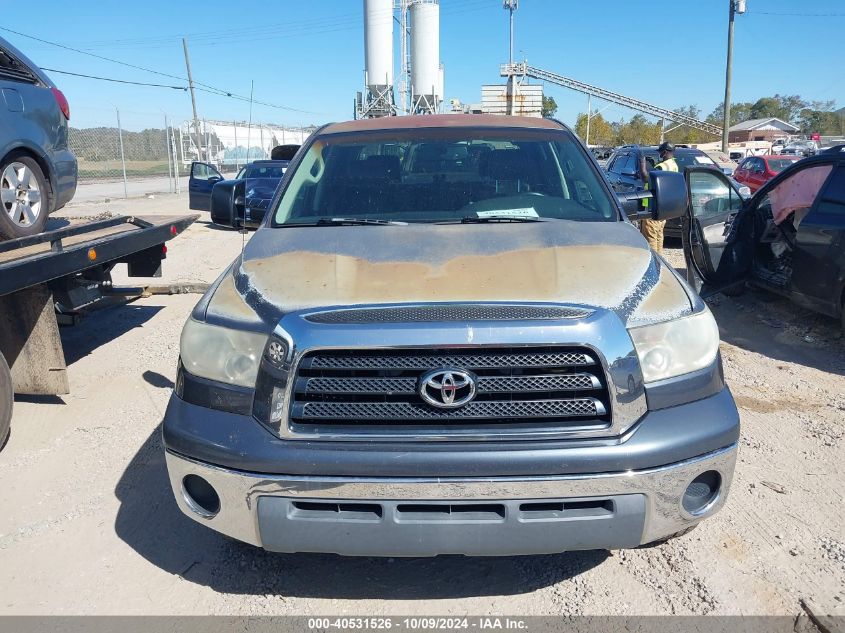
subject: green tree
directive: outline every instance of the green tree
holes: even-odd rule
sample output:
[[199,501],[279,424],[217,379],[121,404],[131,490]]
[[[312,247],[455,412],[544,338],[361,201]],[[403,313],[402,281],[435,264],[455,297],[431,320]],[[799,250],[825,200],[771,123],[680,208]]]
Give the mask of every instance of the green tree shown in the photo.
[[[690,144],[708,142],[715,140],[714,136],[700,130],[687,126],[676,127],[675,123],[667,121],[665,127],[670,128],[675,127],[670,132],[666,133],[665,140],[677,144]],[[699,120],[701,119],[701,111],[695,104],[678,108],[675,108],[675,112]]]
[[842,135],[845,131],[845,114],[832,111],[834,103],[815,104],[820,105],[824,109],[808,108],[802,110],[796,124],[799,126],[802,133],[807,134],[818,133],[824,135]]
[[590,132],[589,139],[586,138],[587,122],[587,117],[586,113],[581,113],[577,118],[575,127],[575,131],[578,136],[586,141],[588,140],[590,145],[609,146],[614,144],[615,136],[614,130],[609,122],[600,114],[595,114],[591,117],[590,124]]
[[647,145],[653,145],[659,143],[660,139],[661,129],[660,123],[649,123],[645,116],[641,114],[635,114],[628,122],[623,124],[619,132],[620,144],[629,143]]
[[543,96],[542,101],[542,117],[554,117],[558,109],[558,106],[554,98],[550,96]]
[[[751,111],[753,104],[749,102],[731,103],[730,126],[746,121],[752,118]],[[724,110],[724,102],[721,102],[706,119],[707,122],[721,127],[723,122]]]

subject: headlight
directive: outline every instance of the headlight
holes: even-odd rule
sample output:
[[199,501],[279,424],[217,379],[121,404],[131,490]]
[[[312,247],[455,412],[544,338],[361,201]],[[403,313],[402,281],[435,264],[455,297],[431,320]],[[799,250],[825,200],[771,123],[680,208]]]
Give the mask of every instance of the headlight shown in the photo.
[[638,355],[645,383],[648,383],[685,374],[707,367],[716,359],[719,347],[719,334],[718,327],[709,309],[705,308],[703,312],[687,317],[652,325],[634,328],[629,330]]
[[267,335],[215,326],[189,319],[184,326],[181,337],[181,359],[185,370],[194,375],[223,383],[247,387],[254,387],[260,360],[267,339]]

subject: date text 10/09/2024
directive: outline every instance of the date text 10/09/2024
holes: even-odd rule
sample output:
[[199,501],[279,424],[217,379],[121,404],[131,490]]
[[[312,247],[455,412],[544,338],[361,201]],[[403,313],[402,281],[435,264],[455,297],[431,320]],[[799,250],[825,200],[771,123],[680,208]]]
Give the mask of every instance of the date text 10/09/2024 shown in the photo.
[[307,629],[314,631],[337,630],[469,630],[527,630],[527,623],[523,620],[517,618],[497,617],[479,617],[475,618],[455,617],[371,617],[367,618],[347,617],[340,618],[308,618]]

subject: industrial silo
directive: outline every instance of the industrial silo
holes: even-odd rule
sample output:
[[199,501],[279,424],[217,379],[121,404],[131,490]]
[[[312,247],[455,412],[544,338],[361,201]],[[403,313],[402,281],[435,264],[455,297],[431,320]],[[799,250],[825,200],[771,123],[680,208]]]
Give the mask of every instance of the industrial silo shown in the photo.
[[395,113],[393,90],[394,75],[393,70],[393,0],[364,0],[365,77],[367,92],[367,101],[361,114],[365,116],[383,116]]
[[442,98],[443,89],[440,62],[439,41],[440,37],[439,20],[440,8],[437,0],[416,0],[410,7],[411,29],[411,82],[413,98],[413,110],[418,113],[436,113]]

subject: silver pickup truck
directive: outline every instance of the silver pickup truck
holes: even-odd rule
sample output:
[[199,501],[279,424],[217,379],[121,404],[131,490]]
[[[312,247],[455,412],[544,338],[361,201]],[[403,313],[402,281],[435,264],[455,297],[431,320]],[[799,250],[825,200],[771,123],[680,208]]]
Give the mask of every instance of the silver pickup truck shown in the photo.
[[[635,547],[677,536],[718,511],[726,500],[736,458],[740,420],[723,378],[717,326],[708,308],[668,264],[651,251],[629,217],[670,218],[686,212],[688,192],[681,174],[653,172],[649,191],[616,196],[582,143],[562,124],[550,120],[494,116],[438,115],[376,119],[328,125],[316,131],[295,156],[258,231],[196,306],[182,333],[177,383],[162,426],[167,465],[176,502],[187,516],[227,535],[272,551],[398,556],[538,554],[584,549]],[[237,227],[234,193],[215,189],[211,202],[228,213]]]

